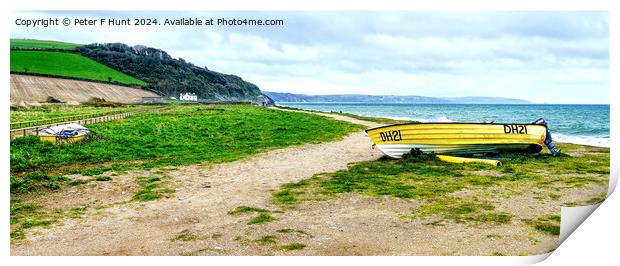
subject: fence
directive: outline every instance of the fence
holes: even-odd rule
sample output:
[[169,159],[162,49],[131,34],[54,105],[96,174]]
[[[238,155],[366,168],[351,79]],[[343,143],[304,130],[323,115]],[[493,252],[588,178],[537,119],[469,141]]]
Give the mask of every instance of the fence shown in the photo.
[[129,112],[128,110],[121,110],[117,111],[113,111],[94,113],[69,116],[54,118],[35,120],[15,122],[10,123],[10,130],[25,128],[23,127],[32,127],[44,125],[57,124],[72,121],[82,120],[86,119],[112,115],[117,114]]
[[[19,128],[13,129],[10,130],[10,138],[21,137],[31,135],[38,136],[41,130],[47,128],[54,126],[75,123],[83,125],[88,124],[99,123],[123,118],[151,110],[155,110],[154,108],[149,108],[120,113],[115,113],[93,114],[73,116],[64,117],[53,119],[38,120],[34,121],[57,121],[52,123],[47,123],[43,125],[38,125]],[[13,127],[13,124],[21,123],[34,122],[32,121],[26,121],[24,122],[19,122],[11,123],[11,127]],[[167,107],[163,107],[156,110],[159,110]]]

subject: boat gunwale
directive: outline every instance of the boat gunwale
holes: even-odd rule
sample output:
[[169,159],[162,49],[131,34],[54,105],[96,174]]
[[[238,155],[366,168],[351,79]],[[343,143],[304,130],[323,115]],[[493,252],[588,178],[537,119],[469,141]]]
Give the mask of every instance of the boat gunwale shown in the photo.
[[364,130],[367,134],[370,131],[383,128],[396,126],[413,125],[426,124],[424,125],[437,124],[457,124],[478,125],[527,125],[542,126],[546,128],[547,128],[547,125],[542,124],[522,123],[493,123],[471,122],[416,122],[411,122],[407,123],[403,123],[387,125],[377,127]]

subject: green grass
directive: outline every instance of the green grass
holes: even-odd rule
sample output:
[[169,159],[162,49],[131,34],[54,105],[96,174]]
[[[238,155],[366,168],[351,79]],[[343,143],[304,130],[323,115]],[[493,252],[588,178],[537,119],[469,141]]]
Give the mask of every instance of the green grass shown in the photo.
[[96,176],[94,180],[99,181],[108,181],[112,180],[112,178],[108,176]]
[[534,219],[524,221],[533,228],[541,232],[552,235],[560,235],[560,223],[561,219],[560,215],[556,214],[549,214],[540,216]]
[[595,196],[587,200],[579,202],[569,202],[564,204],[564,206],[572,207],[577,206],[581,206],[592,205],[601,203],[606,199],[607,195],[607,193],[606,192],[602,192],[597,196]]
[[300,250],[305,248],[306,246],[305,244],[299,243],[291,243],[291,244],[276,246],[275,249],[280,250]]
[[502,224],[509,223],[514,215],[504,212],[495,212],[495,208],[491,202],[487,202],[476,198],[468,199],[446,197],[431,200],[426,204],[420,206],[413,211],[413,217],[423,219],[431,217],[435,218],[428,224],[439,225],[443,224],[447,219],[458,223],[487,223]]
[[69,209],[68,214],[69,217],[74,218],[78,218],[82,216],[86,211],[89,208],[85,207],[77,207]]
[[72,53],[45,51],[28,51],[10,50],[10,68],[12,72],[25,73],[43,74],[64,77],[80,78],[101,81],[108,81],[117,82],[123,84],[144,86],[146,83],[142,81],[85,57],[78,54]]
[[228,212],[229,215],[240,215],[245,214],[260,213],[264,213],[269,212],[268,210],[259,208],[244,206],[239,206],[233,210]]
[[263,236],[258,239],[257,239],[253,241],[260,245],[266,245],[275,244],[277,241],[277,237],[272,235],[267,235]]
[[70,50],[74,49],[81,45],[79,44],[65,42],[53,41],[46,40],[24,39],[10,39],[10,48],[27,49],[55,49]]
[[85,176],[91,176],[100,175],[106,172],[100,169],[89,169],[84,171],[81,174]]
[[11,198],[10,203],[10,234],[11,242],[20,241],[26,239],[25,231],[28,229],[38,227],[47,227],[57,222],[63,218],[80,218],[86,211],[88,207],[77,207],[66,210],[57,209],[49,210],[43,210],[41,206],[21,199]]
[[204,238],[188,232],[183,232],[171,239],[172,242],[176,241],[187,242],[192,241],[203,240]]
[[295,233],[307,236],[311,236],[312,235],[306,232],[307,231],[293,229],[289,228],[285,228],[275,231],[282,234],[286,234]]
[[[559,143],[558,145],[565,153],[555,157],[544,154],[539,158],[518,154],[498,154],[505,166],[498,167],[482,164],[454,164],[440,161],[431,156],[424,158],[415,158],[409,157],[400,160],[382,159],[352,164],[347,169],[331,173],[318,174],[308,179],[283,185],[273,193],[272,203],[290,208],[301,202],[308,201],[337,199],[341,193],[356,193],[372,196],[386,196],[422,202],[420,206],[412,210],[411,215],[402,216],[423,220],[430,224],[439,225],[449,221],[460,223],[483,224],[504,224],[513,222],[515,215],[495,208],[495,203],[475,195],[485,196],[484,192],[491,187],[502,187],[511,193],[524,194],[532,187],[554,193],[553,198],[560,199],[563,189],[580,189],[592,185],[603,185],[608,182],[609,170],[609,149]],[[469,196],[452,196],[457,191],[471,191],[476,193]],[[571,156],[566,153],[579,151],[586,153],[582,156]],[[603,196],[598,196],[586,202],[598,202]],[[546,222],[535,221],[545,231]],[[481,175],[485,171],[493,174]]]
[[[106,141],[89,141],[71,144],[59,145],[41,142],[35,137],[24,137],[11,140],[11,172],[21,175],[38,169],[57,172],[67,168],[77,168],[79,172],[86,171],[120,170],[137,165],[141,167],[174,166],[205,162],[229,162],[271,149],[306,143],[316,143],[338,139],[351,132],[361,130],[361,126],[355,125],[318,116],[274,110],[253,106],[231,105],[233,106],[217,106],[221,109],[214,109],[209,106],[187,106],[171,108],[159,113],[147,113],[105,123],[87,125],[88,127],[107,139]],[[109,163],[107,167],[98,166],[103,163]]]
[[10,193],[26,193],[39,190],[45,189],[52,190],[56,190],[63,186],[68,185],[76,185],[70,179],[61,175],[50,175],[44,171],[38,170],[22,175],[18,176],[10,175]]
[[260,213],[259,215],[253,218],[247,222],[248,225],[261,224],[270,222],[275,220],[271,214],[267,213]]
[[162,177],[157,177],[141,176],[136,178],[140,186],[140,190],[135,193],[132,198],[132,201],[142,202],[156,200],[166,196],[174,191],[165,187],[162,181]]

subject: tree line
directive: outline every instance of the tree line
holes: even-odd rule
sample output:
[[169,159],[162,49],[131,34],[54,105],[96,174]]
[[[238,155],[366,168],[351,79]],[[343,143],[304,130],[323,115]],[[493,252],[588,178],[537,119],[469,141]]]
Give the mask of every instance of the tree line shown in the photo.
[[120,43],[96,44],[79,46],[76,50],[83,55],[117,70],[137,78],[148,83],[145,89],[151,90],[165,96],[177,96],[184,92],[194,92],[200,99],[217,101],[228,100],[251,100],[260,103],[263,97],[261,91],[256,85],[243,81],[240,77],[224,74],[209,70],[205,67],[199,67],[187,62],[181,58],[175,59],[163,50],[144,46],[130,46]]

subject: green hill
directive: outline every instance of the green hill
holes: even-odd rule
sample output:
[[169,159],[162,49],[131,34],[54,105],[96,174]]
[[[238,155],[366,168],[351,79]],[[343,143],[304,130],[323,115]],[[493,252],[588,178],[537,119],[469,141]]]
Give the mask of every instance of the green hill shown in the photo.
[[160,93],[167,96],[177,96],[184,92],[193,92],[201,99],[213,101],[251,101],[257,103],[272,103],[271,99],[264,95],[256,85],[245,81],[238,76],[216,72],[204,67],[197,66],[180,58],[174,58],[162,50],[141,45],[131,46],[120,43],[108,43],[104,44],[91,44],[78,47],[76,51],[85,56],[142,80],[149,84],[146,88]]
[[11,49],[54,49],[71,50],[81,45],[77,44],[64,42],[44,40],[24,39],[10,39],[10,45]]
[[167,96],[173,96],[178,97],[180,93],[191,92],[196,94],[200,100],[219,101],[251,101],[255,103],[262,103],[273,104],[272,100],[261,92],[257,86],[244,80],[238,76],[216,72],[204,67],[196,66],[180,58],[173,58],[166,52],[158,49],[139,45],[131,46],[120,43],[93,44],[83,45],[56,41],[25,39],[11,39],[10,65],[12,73],[27,74],[36,74],[110,82],[128,85],[138,85],[148,90]]
[[41,74],[55,76],[103,81],[131,85],[138,85],[143,86],[147,85],[145,82],[111,68],[79,54],[67,52],[39,51],[10,50],[10,66],[11,72],[30,74]]

